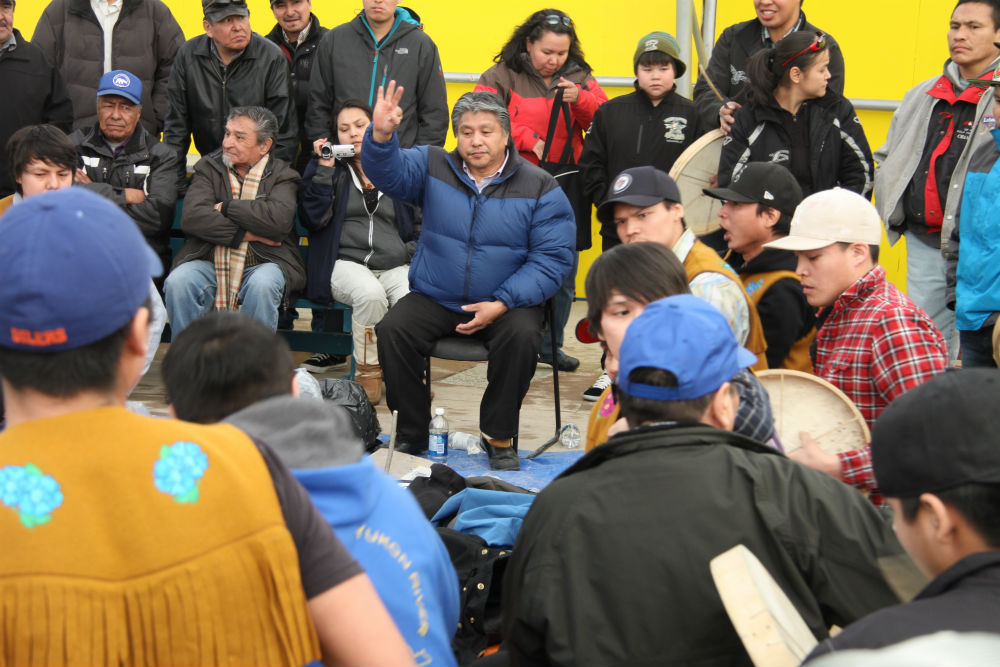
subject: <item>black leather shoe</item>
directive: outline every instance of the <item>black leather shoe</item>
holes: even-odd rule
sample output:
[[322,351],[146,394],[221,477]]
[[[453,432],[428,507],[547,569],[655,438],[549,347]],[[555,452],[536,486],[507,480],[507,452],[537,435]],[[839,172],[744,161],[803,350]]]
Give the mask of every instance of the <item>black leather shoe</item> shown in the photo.
[[[564,354],[561,351],[558,355],[558,370],[561,372],[573,372],[578,368],[580,363],[578,359]],[[539,362],[548,365],[553,365],[551,356],[547,355],[539,355]]]
[[502,447],[493,446],[482,437],[481,442],[488,455],[491,469],[496,470],[515,471],[520,470],[520,460],[516,450],[514,450],[512,446]]
[[428,453],[428,446],[426,441],[421,444],[414,443],[403,441],[397,441],[395,447],[395,451],[416,456],[422,456]]

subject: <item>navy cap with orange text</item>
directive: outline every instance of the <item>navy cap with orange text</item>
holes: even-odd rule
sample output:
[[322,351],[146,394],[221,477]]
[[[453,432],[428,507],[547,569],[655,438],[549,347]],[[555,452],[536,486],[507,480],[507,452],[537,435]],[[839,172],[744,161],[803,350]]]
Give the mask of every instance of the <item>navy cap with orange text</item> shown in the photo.
[[127,324],[150,294],[152,277],[162,274],[162,264],[131,219],[117,205],[98,195],[77,187],[33,196],[11,207],[0,219],[0,347],[41,352],[74,349],[107,337]]

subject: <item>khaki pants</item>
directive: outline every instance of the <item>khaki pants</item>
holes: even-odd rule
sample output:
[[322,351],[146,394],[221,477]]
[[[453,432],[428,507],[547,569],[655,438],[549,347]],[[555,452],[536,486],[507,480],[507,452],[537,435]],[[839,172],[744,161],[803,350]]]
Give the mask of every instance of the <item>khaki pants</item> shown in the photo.
[[379,364],[374,330],[369,333],[366,350],[365,330],[372,328],[382,320],[389,308],[409,292],[408,276],[409,264],[386,270],[371,270],[361,264],[347,260],[336,260],[331,278],[331,292],[335,300],[352,307],[352,330],[354,345],[354,355],[356,363]]

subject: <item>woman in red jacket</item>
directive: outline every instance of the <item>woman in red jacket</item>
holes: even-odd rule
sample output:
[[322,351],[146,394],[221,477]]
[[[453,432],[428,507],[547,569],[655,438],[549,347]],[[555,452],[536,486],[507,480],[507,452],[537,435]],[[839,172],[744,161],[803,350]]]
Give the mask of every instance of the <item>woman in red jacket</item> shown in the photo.
[[[578,158],[582,149],[583,135],[590,124],[597,107],[608,99],[592,75],[590,66],[585,60],[571,19],[560,10],[546,9],[534,13],[517,28],[494,60],[495,64],[480,77],[476,90],[495,92],[504,99],[510,112],[513,142],[522,156],[536,164],[541,158],[554,97],[559,88],[563,90],[563,100],[569,104],[573,122],[572,133],[574,159]],[[565,125],[561,121],[557,126],[550,150],[550,159],[555,162],[562,153],[567,137]]]
[[[569,105],[572,126],[569,135],[561,115],[552,138],[547,161],[559,162],[568,139],[572,142],[574,163],[582,151],[584,133],[590,125],[596,109],[608,99],[592,75],[590,65],[585,61],[571,18],[557,9],[544,9],[533,14],[517,28],[494,60],[496,64],[482,74],[475,90],[494,92],[503,98],[510,112],[512,141],[522,157],[537,165],[542,157],[555,94],[561,89],[563,102]],[[574,295],[576,268],[574,263],[574,268],[555,297],[555,327],[559,371],[573,371],[579,366],[579,361],[561,351],[563,334]],[[549,356],[550,347],[547,333],[540,361],[550,364],[556,363]]]

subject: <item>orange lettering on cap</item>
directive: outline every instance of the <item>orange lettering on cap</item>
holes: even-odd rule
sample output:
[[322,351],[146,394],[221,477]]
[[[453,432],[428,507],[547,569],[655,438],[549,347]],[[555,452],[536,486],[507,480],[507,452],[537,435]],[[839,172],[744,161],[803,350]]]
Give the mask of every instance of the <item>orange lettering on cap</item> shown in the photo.
[[61,327],[57,329],[41,331],[33,331],[11,327],[11,339],[13,343],[38,347],[43,347],[65,343],[68,339],[65,329]]

